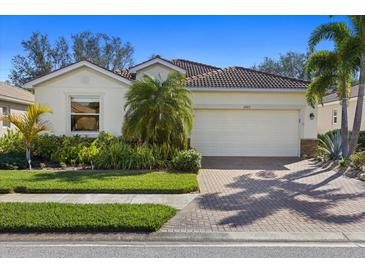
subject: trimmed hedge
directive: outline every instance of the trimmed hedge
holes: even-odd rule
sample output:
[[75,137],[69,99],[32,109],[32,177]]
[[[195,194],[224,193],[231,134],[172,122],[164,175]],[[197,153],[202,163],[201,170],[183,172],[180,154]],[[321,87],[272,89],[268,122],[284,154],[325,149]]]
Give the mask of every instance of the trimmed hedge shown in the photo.
[[0,203],[0,232],[5,233],[53,232],[152,232],[157,230],[171,218],[175,215],[176,211],[174,208],[168,206],[155,204],[76,204],[50,203]]
[[177,152],[173,159],[172,160],[172,167],[176,170],[188,172],[193,172],[197,173],[201,167],[201,163],[202,157],[198,152],[192,149],[193,150],[181,151]]

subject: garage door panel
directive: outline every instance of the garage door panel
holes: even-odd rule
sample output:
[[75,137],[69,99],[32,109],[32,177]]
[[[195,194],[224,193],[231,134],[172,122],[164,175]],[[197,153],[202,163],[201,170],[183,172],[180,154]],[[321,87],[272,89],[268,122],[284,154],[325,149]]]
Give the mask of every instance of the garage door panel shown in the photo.
[[191,138],[191,145],[205,156],[298,156],[299,142],[298,131],[298,111],[274,110],[196,110],[194,120],[194,126]]

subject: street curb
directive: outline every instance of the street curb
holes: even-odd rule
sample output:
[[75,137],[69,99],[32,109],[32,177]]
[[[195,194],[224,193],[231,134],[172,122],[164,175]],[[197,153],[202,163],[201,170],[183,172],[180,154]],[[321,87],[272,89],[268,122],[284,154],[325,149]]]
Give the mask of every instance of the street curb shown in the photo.
[[64,234],[54,233],[50,234],[46,233],[34,234],[0,234],[0,242],[23,241],[113,241],[136,242],[195,242],[199,243],[218,242],[285,242],[289,243],[296,242],[300,243],[311,242],[320,242],[324,243],[337,242],[365,242],[365,233],[359,232],[348,233],[334,232],[318,232],[308,233],[304,232],[292,233],[270,232],[263,233],[259,232],[247,232],[215,233],[202,233],[196,232],[186,233],[164,232],[156,232],[151,234],[139,233],[100,233],[96,234],[86,233],[74,233]]

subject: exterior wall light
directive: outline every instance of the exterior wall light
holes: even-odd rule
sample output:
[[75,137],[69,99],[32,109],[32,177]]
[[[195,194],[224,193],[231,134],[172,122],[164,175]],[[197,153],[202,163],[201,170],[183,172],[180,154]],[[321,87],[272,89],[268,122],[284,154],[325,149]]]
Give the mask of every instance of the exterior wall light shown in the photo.
[[309,118],[311,119],[309,120],[314,120],[315,116],[314,113],[310,113]]

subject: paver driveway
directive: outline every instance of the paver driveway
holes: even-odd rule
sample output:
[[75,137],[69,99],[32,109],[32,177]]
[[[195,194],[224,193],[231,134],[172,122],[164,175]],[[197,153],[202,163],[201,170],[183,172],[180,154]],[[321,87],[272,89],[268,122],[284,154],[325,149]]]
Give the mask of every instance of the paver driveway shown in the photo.
[[203,160],[203,167],[198,176],[201,194],[164,226],[160,231],[187,232],[195,231],[204,232],[312,232],[365,232],[365,182],[343,176],[327,167],[320,167],[310,160],[303,160],[296,158],[208,157]]

